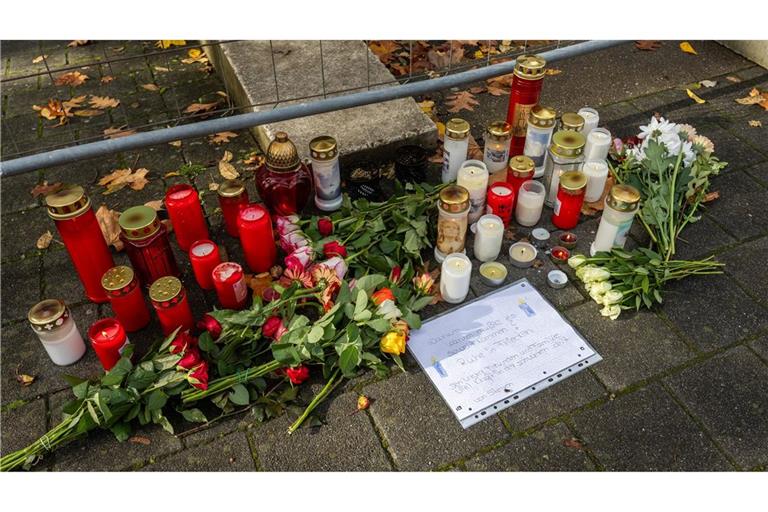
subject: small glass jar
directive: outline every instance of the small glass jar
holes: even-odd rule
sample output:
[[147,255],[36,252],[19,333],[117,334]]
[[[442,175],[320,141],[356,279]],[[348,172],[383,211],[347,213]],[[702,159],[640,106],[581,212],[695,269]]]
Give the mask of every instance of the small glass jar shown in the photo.
[[301,212],[306,206],[312,195],[312,175],[307,164],[300,159],[296,148],[286,132],[280,131],[275,134],[275,138],[268,146],[265,160],[256,173],[255,180],[259,195],[271,212],[278,215],[285,216]]
[[243,182],[239,180],[226,180],[221,184],[217,190],[220,206],[224,220],[225,230],[230,236],[237,238],[239,235],[237,223],[240,210],[249,203],[249,195]]
[[585,175],[579,171],[569,171],[562,174],[560,179],[558,192],[553,210],[552,223],[560,229],[566,230],[575,228],[578,223],[582,207],[584,200],[584,196],[587,179]]
[[516,193],[512,186],[506,182],[500,182],[490,185],[488,191],[486,213],[497,215],[503,222],[505,227],[509,225],[514,208]]
[[446,124],[443,151],[442,183],[447,183],[456,182],[458,171],[467,158],[470,126],[468,122],[459,118],[452,118]]
[[150,299],[158,317],[163,335],[167,336],[180,327],[182,332],[193,328],[195,324],[186,291],[178,278],[171,276],[166,276],[159,279],[152,284],[149,291]]
[[583,162],[583,150],[585,142],[584,136],[577,132],[570,130],[556,132],[553,136],[552,143],[549,148],[545,165],[544,181],[547,193],[544,204],[553,208],[558,189],[560,177],[564,172],[575,170],[580,170]]
[[325,135],[314,138],[309,144],[312,170],[315,188],[315,204],[321,211],[334,211],[340,208],[342,203],[341,180],[341,173],[339,163],[339,154],[336,140],[332,136]]
[[201,240],[194,242],[189,252],[189,257],[196,280],[201,289],[210,290],[214,289],[214,282],[212,274],[215,267],[221,263],[220,251],[217,245],[211,240]]
[[165,227],[160,221],[155,210],[147,206],[135,206],[124,211],[120,216],[118,221],[121,229],[120,238],[123,242],[128,256],[140,282],[147,287],[161,277],[169,275],[179,276],[180,274],[169,240],[169,236]]
[[126,266],[117,266],[108,270],[102,277],[102,285],[108,296],[114,314],[128,332],[138,331],[148,325],[150,321],[150,313],[142,294],[140,282],[136,279],[133,268]]
[[506,180],[506,170],[509,159],[509,151],[511,139],[511,125],[503,121],[491,122],[487,128],[484,140],[484,156],[483,161],[490,175],[489,184]]
[[512,138],[510,146],[510,156],[515,156],[523,154],[530,111],[539,103],[545,70],[546,60],[536,55],[525,55],[517,58],[511,85],[508,111],[506,120],[512,127]]
[[81,186],[69,185],[45,197],[48,214],[54,221],[89,300],[96,303],[105,303],[108,299],[101,285],[101,276],[110,268],[114,266],[113,258],[92,208],[90,200]]
[[69,310],[63,301],[56,299],[47,299],[38,303],[28,311],[28,321],[54,364],[61,366],[71,365],[79,360],[85,354],[86,346]]
[[571,112],[567,112],[562,114],[560,122],[560,130],[562,131],[569,130],[579,132],[583,130],[585,123],[585,119],[580,115],[576,113]]
[[248,288],[246,284],[243,269],[239,264],[232,262],[223,262],[214,268],[212,272],[213,280],[218,298],[222,308],[226,309],[239,310],[244,308],[246,304],[248,296],[247,292]]
[[477,221],[473,252],[475,258],[483,262],[493,261],[498,257],[503,242],[504,226],[502,219],[495,215],[489,214],[485,214]]
[[529,157],[533,160],[535,168],[534,178],[540,178],[544,173],[544,167],[547,149],[550,145],[556,121],[556,111],[554,108],[538,105],[531,110],[529,115],[524,149],[523,154]]
[[597,128],[599,121],[599,114],[596,109],[589,107],[582,107],[577,113],[584,119],[584,123],[583,127],[581,131],[586,137],[593,129]]
[[605,160],[608,156],[608,155],[612,141],[611,133],[605,128],[594,128],[586,137],[586,142],[584,150],[584,156],[585,160]]
[[165,204],[178,244],[182,251],[187,252],[193,241],[210,238],[199,195],[196,189],[188,184],[177,184],[172,186],[166,191]]
[[539,222],[542,213],[546,191],[544,185],[539,181],[531,180],[523,183],[518,192],[515,210],[515,218],[518,224],[527,227],[533,226]]
[[486,198],[489,176],[488,171],[484,163],[478,160],[466,160],[459,169],[457,177],[457,185],[464,187],[469,192],[470,202],[470,208],[468,219],[470,224],[475,222],[485,213]]
[[623,248],[626,242],[627,235],[631,227],[635,215],[639,209],[640,201],[640,192],[630,185],[618,184],[613,186],[605,201],[605,205],[594,241],[591,245],[590,251],[593,256],[598,252],[609,251],[616,247]]
[[124,350],[130,343],[126,333],[126,330],[119,320],[115,318],[102,318],[91,325],[88,331],[88,336],[92,347],[103,367],[105,371],[111,370],[121,357]]
[[252,204],[241,210],[238,223],[242,248],[247,265],[253,272],[258,273],[266,272],[274,265],[276,257],[276,248],[270,215],[266,208],[259,204]]
[[[521,185],[525,182],[533,179],[535,170],[534,163],[531,158],[523,155],[519,155],[510,159],[507,174],[507,183],[513,187],[515,199],[518,196]],[[513,209],[514,207],[514,199],[513,201]]]
[[585,194],[585,202],[590,203],[599,200],[603,193],[609,171],[607,162],[604,160],[586,160],[582,166],[582,171],[588,178]]
[[437,261],[442,262],[448,254],[465,252],[466,235],[468,223],[468,215],[470,207],[470,201],[469,192],[464,187],[457,185],[450,185],[440,191],[438,202],[438,214],[437,239],[434,251]]

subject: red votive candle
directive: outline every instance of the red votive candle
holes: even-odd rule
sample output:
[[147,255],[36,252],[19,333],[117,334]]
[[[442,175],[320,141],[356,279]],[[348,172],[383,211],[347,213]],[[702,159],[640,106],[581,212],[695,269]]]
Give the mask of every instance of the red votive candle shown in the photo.
[[91,325],[88,331],[88,336],[94,350],[105,371],[109,371],[119,360],[124,349],[129,343],[124,326],[115,318],[105,318],[97,321]]
[[503,182],[496,182],[490,186],[487,195],[487,204],[486,213],[499,216],[502,220],[505,227],[509,224],[513,210],[516,193],[511,184]]
[[557,194],[553,210],[552,223],[557,227],[561,229],[571,229],[577,226],[579,219],[581,210],[584,200],[587,177],[581,171],[568,171],[561,175]]
[[515,156],[523,154],[527,129],[528,116],[532,108],[538,104],[540,97],[546,62],[543,58],[533,55],[519,57],[516,62],[511,86],[508,112],[506,121],[512,126],[512,138],[510,146],[510,156]]
[[242,181],[238,180],[227,180],[219,186],[218,190],[219,202],[224,220],[225,230],[231,237],[239,237],[238,225],[238,221],[240,210],[248,205],[249,200],[247,191]]
[[49,215],[54,221],[89,300],[98,303],[108,302],[107,295],[101,285],[101,278],[106,271],[114,266],[114,262],[88,198],[81,186],[71,185],[46,196],[46,204]]
[[150,288],[149,295],[160,322],[163,334],[167,336],[173,332],[177,327],[181,327],[181,331],[192,329],[195,324],[185,289],[178,277],[166,276],[155,281]]
[[198,240],[193,243],[189,251],[189,255],[194,275],[200,287],[209,291],[214,288],[214,283],[212,275],[213,270],[221,261],[218,246],[213,242],[209,240]]
[[194,241],[209,238],[208,228],[205,220],[197,191],[189,184],[177,184],[167,190],[165,198],[165,204],[180,248],[186,252]]
[[102,285],[108,296],[114,314],[128,332],[133,332],[141,329],[150,323],[150,314],[141,291],[139,283],[135,276],[133,269],[127,266],[117,266],[108,270],[102,277]]
[[551,259],[556,263],[562,264],[567,263],[570,256],[570,252],[565,248],[560,246],[556,246],[551,249],[550,254]]
[[239,264],[232,262],[223,262],[214,268],[212,274],[215,287],[220,304],[225,309],[232,309],[239,310],[245,307],[247,300],[247,292],[248,288],[246,284],[243,269]]
[[259,204],[251,204],[240,211],[238,222],[239,234],[246,262],[249,268],[256,273],[266,272],[274,265],[276,256],[276,249],[270,216],[266,208]]
[[535,171],[535,165],[533,161],[530,157],[521,155],[510,158],[507,170],[507,181],[513,188],[515,192],[515,199],[512,207],[514,210],[517,196],[519,195],[519,191],[523,183],[533,179]]
[[118,222],[121,229],[120,238],[123,242],[126,251],[139,280],[144,286],[148,286],[161,277],[168,275],[179,276],[179,270],[170,244],[168,231],[160,221],[155,210],[147,206],[135,206],[124,211],[120,216]]

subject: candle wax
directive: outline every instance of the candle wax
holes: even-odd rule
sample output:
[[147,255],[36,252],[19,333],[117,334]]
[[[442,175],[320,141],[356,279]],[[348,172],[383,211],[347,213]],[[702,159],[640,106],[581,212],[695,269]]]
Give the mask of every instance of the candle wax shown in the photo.
[[202,257],[208,255],[214,250],[214,245],[211,243],[204,243],[193,246],[191,251],[194,256]]

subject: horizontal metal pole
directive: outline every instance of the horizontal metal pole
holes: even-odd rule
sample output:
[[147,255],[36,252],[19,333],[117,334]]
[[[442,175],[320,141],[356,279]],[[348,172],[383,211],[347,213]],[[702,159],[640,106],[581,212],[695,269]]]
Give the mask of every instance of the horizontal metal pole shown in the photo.
[[[505,62],[438,78],[351,94],[261,111],[242,114],[140,133],[123,137],[74,146],[19,158],[0,163],[0,176],[6,177],[38,169],[51,167],[89,159],[112,153],[124,151],[227,131],[240,130],[255,126],[360,106],[414,96],[480,81],[513,72],[515,60]],[[539,54],[549,62],[553,62],[619,45],[626,41],[606,40],[584,42]]]

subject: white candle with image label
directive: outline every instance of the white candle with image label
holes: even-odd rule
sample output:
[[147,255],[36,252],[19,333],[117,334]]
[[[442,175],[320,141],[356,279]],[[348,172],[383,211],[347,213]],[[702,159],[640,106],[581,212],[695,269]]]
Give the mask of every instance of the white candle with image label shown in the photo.
[[476,222],[485,211],[486,196],[489,178],[489,173],[483,162],[476,160],[467,160],[462,165],[458,172],[457,181],[457,185],[464,187],[468,190],[470,199],[470,209],[468,217],[468,221],[472,223]]
[[440,286],[441,297],[447,302],[454,304],[460,303],[464,301],[469,291],[472,263],[466,255],[459,253],[452,253],[447,256],[443,262],[441,267]]
[[546,153],[550,144],[556,121],[556,109],[544,106],[536,106],[531,111],[529,115],[525,142],[523,154],[531,158],[534,162],[535,169],[534,178],[540,178],[544,173],[544,168]]
[[487,129],[484,141],[484,156],[483,160],[490,175],[490,183],[506,180],[506,172],[509,156],[511,137],[511,124],[501,121],[490,123]]

